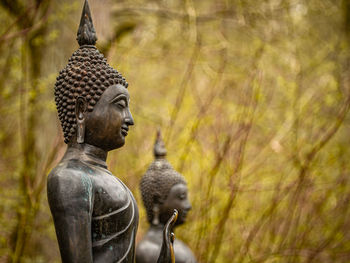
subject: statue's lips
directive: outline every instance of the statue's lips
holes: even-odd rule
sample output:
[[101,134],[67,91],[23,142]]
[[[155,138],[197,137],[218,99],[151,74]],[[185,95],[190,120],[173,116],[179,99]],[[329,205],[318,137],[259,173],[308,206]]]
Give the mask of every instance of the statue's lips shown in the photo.
[[121,127],[121,133],[124,137],[128,135],[128,132],[129,128],[127,127]]

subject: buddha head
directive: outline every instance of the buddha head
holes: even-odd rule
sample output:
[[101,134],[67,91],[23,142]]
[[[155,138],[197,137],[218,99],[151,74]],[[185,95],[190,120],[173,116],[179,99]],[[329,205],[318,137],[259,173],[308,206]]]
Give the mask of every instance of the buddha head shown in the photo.
[[90,12],[87,0],[85,0],[84,6],[78,31],[77,38],[80,48],[74,52],[68,62],[68,65],[60,72],[55,85],[55,100],[64,136],[64,140],[68,145],[76,143],[87,143],[101,148],[107,151],[118,148],[124,145],[129,126],[134,124],[132,116],[129,110],[129,94],[127,89],[128,85],[125,79],[117,70],[112,68],[107,62],[104,56],[99,52],[95,46],[97,39]]
[[142,179],[140,185],[143,203],[146,209],[147,217],[148,220],[151,225],[164,225],[173,213],[175,208],[179,213],[176,225],[183,224],[186,220],[187,213],[191,209],[191,205],[188,199],[188,193],[187,184],[183,176],[173,169],[169,162],[165,159],[166,155],[166,151],[163,140],[162,142],[160,131],[158,131],[156,141],[154,147],[154,153],[155,159],[149,167]]

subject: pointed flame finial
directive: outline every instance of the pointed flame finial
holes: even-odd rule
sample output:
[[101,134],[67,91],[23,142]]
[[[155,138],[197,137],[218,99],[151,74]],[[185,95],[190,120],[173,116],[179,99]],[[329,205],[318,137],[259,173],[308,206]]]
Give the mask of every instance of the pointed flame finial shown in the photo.
[[89,1],[85,0],[83,8],[79,27],[77,35],[77,40],[80,46],[87,45],[95,45],[95,44],[97,40],[96,32],[93,25],[91,14],[88,2]]
[[162,141],[161,131],[159,128],[157,131],[157,135],[156,140],[154,146],[154,155],[156,159],[163,158],[165,157],[167,153],[163,140]]

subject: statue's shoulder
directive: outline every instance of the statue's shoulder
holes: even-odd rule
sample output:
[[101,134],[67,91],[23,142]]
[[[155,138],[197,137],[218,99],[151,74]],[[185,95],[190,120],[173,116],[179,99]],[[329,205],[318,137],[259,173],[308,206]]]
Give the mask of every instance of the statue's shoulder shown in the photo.
[[82,177],[86,177],[88,168],[84,163],[77,160],[65,160],[67,161],[62,161],[54,168],[52,170],[48,176],[48,187],[54,184],[55,188],[57,186],[56,184],[64,183],[65,182],[74,183],[78,183],[78,185],[80,185],[82,181]]
[[176,261],[176,263],[195,263],[197,262],[195,257],[192,251],[191,250],[185,243],[178,239],[175,239],[174,244],[174,249]]
[[158,256],[159,258],[160,249],[160,245],[153,240],[145,238],[139,242],[137,246],[136,253],[136,263],[152,263],[157,262]]
[[89,174],[85,170],[87,169],[83,163],[76,160],[70,160],[66,161],[62,161],[52,170],[48,176],[47,181],[47,193],[50,204],[56,203],[62,204],[62,200],[74,200],[78,202],[83,198],[90,199],[93,192],[92,190],[93,186]]

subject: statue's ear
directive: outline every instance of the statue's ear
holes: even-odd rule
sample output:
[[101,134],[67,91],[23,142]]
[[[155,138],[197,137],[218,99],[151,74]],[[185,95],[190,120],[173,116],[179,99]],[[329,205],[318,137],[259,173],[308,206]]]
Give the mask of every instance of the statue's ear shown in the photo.
[[87,107],[87,103],[84,97],[79,97],[76,99],[75,112],[77,124],[77,143],[84,143],[85,131],[85,115]]
[[75,113],[77,121],[80,120],[80,121],[85,120],[85,114],[87,107],[87,103],[85,99],[86,98],[80,97],[79,96],[76,100],[75,109]]

